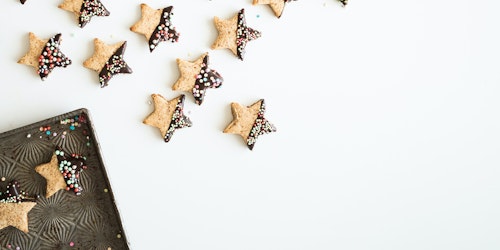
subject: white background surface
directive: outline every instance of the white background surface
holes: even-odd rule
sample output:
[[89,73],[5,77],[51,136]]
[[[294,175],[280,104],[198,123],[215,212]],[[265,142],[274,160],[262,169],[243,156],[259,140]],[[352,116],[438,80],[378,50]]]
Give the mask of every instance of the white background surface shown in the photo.
[[[281,19],[276,19],[268,6],[251,6],[251,0],[198,0],[144,1],[155,9],[174,5],[174,25],[181,34],[178,44],[162,43],[153,53],[149,52],[144,37],[128,30],[140,17],[140,0],[102,1],[112,14],[108,17],[95,17],[84,29],[80,29],[72,13],[57,8],[59,0],[28,0],[24,6],[15,0],[3,0],[0,4],[0,132],[6,131],[82,107],[90,109],[131,249],[278,250],[345,250],[500,249],[500,159],[500,85],[500,2],[496,0],[380,1],[352,0],[344,10],[335,0],[302,0],[288,4]],[[193,60],[206,51],[210,52],[211,67],[223,75],[225,82],[219,90],[209,90],[202,106],[196,106],[188,93],[185,108],[194,125],[176,132],[169,144],[164,143],[157,129],[143,124],[142,120],[153,110],[149,94],[159,93],[170,99],[179,95],[170,88],[179,75],[175,59]],[[277,126],[279,132],[260,136],[253,151],[249,151],[240,137],[220,132],[232,119],[229,103],[233,101],[248,105],[264,97],[267,104],[266,117]],[[62,51],[74,61],[67,69],[56,68],[43,83],[31,67],[15,63],[28,51],[28,35],[30,31],[45,39],[59,32],[63,34]],[[241,62],[227,50],[209,49],[217,34],[212,17],[231,18],[240,8],[246,8],[247,25],[263,32],[262,37],[248,44],[245,61]],[[125,58],[134,74],[114,76],[107,88],[98,87],[97,73],[82,66],[83,61],[92,55],[95,36],[110,44],[128,40]]]

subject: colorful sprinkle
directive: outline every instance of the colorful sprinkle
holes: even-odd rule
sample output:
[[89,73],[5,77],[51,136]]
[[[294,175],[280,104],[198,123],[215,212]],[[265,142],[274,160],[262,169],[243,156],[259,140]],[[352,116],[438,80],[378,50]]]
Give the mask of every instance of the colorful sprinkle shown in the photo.
[[195,101],[198,105],[202,104],[207,88],[218,88],[223,84],[223,79],[220,74],[216,71],[208,68],[208,63],[209,57],[207,54],[203,60],[201,67],[200,73],[196,77],[196,82],[194,86],[192,91]]
[[172,116],[172,118],[168,129],[166,133],[164,138],[165,142],[169,142],[175,130],[178,129],[186,127],[190,127],[193,125],[192,124],[189,118],[183,114],[185,95],[181,95],[176,106],[176,108]]
[[58,147],[55,152],[59,163],[59,170],[63,176],[65,181],[67,185],[66,190],[69,191],[73,191],[76,195],[80,195],[83,189],[79,183],[80,174],[83,170],[87,169],[85,162],[86,158],[76,154],[67,155],[62,149]]
[[276,132],[276,129],[274,125],[270,123],[267,119],[264,118],[265,108],[265,103],[262,99],[260,108],[256,119],[254,123],[247,139],[247,146],[248,146],[250,150],[252,150],[259,135],[270,133],[272,132]]
[[83,0],[80,11],[79,22],[79,26],[82,28],[88,23],[93,16],[109,16],[110,12],[106,9],[100,1],[101,0]]
[[132,73],[132,70],[123,59],[123,55],[125,51],[126,47],[126,42],[124,42],[112,56],[108,60],[105,65],[101,70],[99,74],[99,80],[101,87],[107,87],[110,79],[115,75],[121,73]]
[[49,40],[42,51],[41,55],[39,56],[38,63],[39,61],[38,69],[38,73],[42,80],[45,80],[55,67],[66,67],[72,63],[70,59],[65,56],[59,49],[61,38],[61,34],[58,34],[53,37],[49,39]]
[[21,190],[20,183],[15,180],[7,184],[6,191],[4,192],[0,192],[0,203],[19,203],[27,201],[34,201],[36,198],[28,196],[28,193]]
[[236,40],[237,46],[237,54],[239,58],[239,59],[243,60],[245,52],[245,49],[247,42],[254,40],[260,37],[261,37],[261,33],[258,31],[253,29],[246,26],[246,21],[244,13],[244,9],[241,9],[238,14],[237,36]]
[[149,40],[149,47],[151,52],[155,49],[160,42],[165,41],[169,41],[173,43],[178,41],[180,35],[173,26],[171,22],[171,18],[173,15],[172,10],[174,6],[170,6],[163,9],[162,15],[160,19],[160,22],[156,29],[153,32]]

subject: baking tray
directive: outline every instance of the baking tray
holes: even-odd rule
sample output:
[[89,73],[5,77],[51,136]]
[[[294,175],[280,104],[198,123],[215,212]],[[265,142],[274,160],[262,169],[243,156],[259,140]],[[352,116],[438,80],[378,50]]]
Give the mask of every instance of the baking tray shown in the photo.
[[[0,190],[5,190],[8,183],[13,180],[19,181],[22,190],[32,196],[39,195],[34,206],[28,214],[28,232],[24,232],[13,226],[9,226],[0,230],[0,249],[34,249],[38,250],[49,249],[96,249],[113,250],[130,249],[126,238],[113,194],[103,162],[95,132],[87,109],[79,109],[0,134]],[[86,157],[85,161],[87,168],[80,173],[80,185],[83,189],[80,195],[76,195],[73,191],[60,190],[48,198],[45,198],[47,180],[35,171],[35,167],[50,161],[57,147],[61,148],[66,152]]]

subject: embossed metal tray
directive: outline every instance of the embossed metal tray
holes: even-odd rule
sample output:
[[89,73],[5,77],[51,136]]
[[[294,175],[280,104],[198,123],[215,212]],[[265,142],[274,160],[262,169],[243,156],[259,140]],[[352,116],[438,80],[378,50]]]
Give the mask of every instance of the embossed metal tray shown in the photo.
[[[0,249],[105,249],[129,249],[120,218],[102,159],[99,147],[87,109],[80,109],[26,126],[0,134],[0,190],[5,190],[9,182],[15,180],[19,181],[22,189],[30,195],[39,195],[34,206],[28,214],[28,232],[24,232],[13,226],[8,226],[0,230]],[[57,146],[67,152],[85,157],[86,169],[80,173],[79,180],[83,190],[79,196],[73,192],[62,189],[46,199],[47,180],[35,171],[35,167],[50,161]]]

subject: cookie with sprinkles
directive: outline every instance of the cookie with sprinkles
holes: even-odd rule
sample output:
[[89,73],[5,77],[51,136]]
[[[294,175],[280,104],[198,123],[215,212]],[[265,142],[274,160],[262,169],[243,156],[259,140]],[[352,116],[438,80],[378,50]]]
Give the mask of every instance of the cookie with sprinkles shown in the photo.
[[0,205],[0,229],[10,226],[12,226],[26,233],[30,232],[29,231],[28,214],[31,210],[37,203],[35,198],[29,198],[25,192],[21,190],[19,182],[13,181],[8,184],[7,191],[1,192]]
[[57,7],[74,13],[78,20],[79,27],[82,28],[89,23],[92,17],[97,16],[108,16],[111,14],[103,5],[100,0],[64,0],[64,2]]
[[233,119],[231,123],[225,128],[223,132],[226,133],[239,134],[244,140],[249,149],[253,150],[256,141],[259,136],[267,133],[276,132],[276,127],[267,120],[264,116],[266,107],[265,103],[263,98],[250,106],[246,107],[237,103],[231,103],[231,108]]
[[86,169],[87,169],[86,163],[86,158],[77,154],[70,154],[58,147],[54,152],[50,162],[35,167],[35,171],[42,175],[47,180],[46,195],[47,198],[51,196],[60,190],[70,191],[77,195],[80,195],[83,189],[80,183],[80,173]]
[[228,20],[222,19],[218,17],[214,17],[214,23],[218,31],[218,35],[211,47],[213,49],[222,49],[226,48],[231,50],[240,60],[243,60],[245,53],[245,48],[248,42],[256,39],[261,37],[261,32],[258,31],[246,26],[245,10],[241,9],[234,17]]
[[156,10],[150,7],[146,4],[141,4],[141,14],[142,16],[140,20],[132,26],[130,28],[131,31],[144,35],[148,41],[149,48],[151,53],[157,46],[161,42],[168,41],[172,43],[178,42],[180,34],[176,30],[172,23],[171,19],[173,15],[172,8],[173,10],[173,6],[171,6],[161,9]]
[[132,73],[132,70],[124,60],[124,55],[126,47],[127,42],[125,41],[110,45],[105,44],[105,43],[97,38],[94,38],[94,54],[83,63],[84,67],[91,69],[98,72],[100,86],[104,87],[108,86],[109,82],[114,75],[121,74],[128,74]]
[[196,104],[201,105],[204,99],[207,89],[212,88],[218,88],[223,84],[223,79],[221,75],[216,71],[208,67],[209,61],[209,57],[208,53],[204,53],[203,55],[193,62],[183,60],[178,58],[177,62],[180,73],[180,77],[178,79],[174,84],[172,88],[174,90],[178,90],[192,93],[194,97]]
[[152,94],[152,98],[154,103],[154,110],[149,116],[144,119],[143,123],[149,125],[153,126],[159,129],[162,136],[165,142],[169,142],[175,130],[187,127],[191,127],[192,123],[188,117],[184,115],[184,105],[185,95],[181,95],[175,98],[168,100],[159,94]]
[[293,1],[298,1],[296,0],[254,0],[252,5],[266,4],[270,6],[274,13],[276,17],[280,18],[283,12],[284,8],[286,4]]
[[19,59],[18,63],[23,64],[34,67],[42,80],[45,80],[55,67],[61,67],[65,68],[73,62],[66,55],[62,53],[60,49],[60,45],[62,41],[61,34],[57,34],[49,39],[41,39],[37,37],[34,33],[30,32],[29,35],[29,51],[20,59]]

